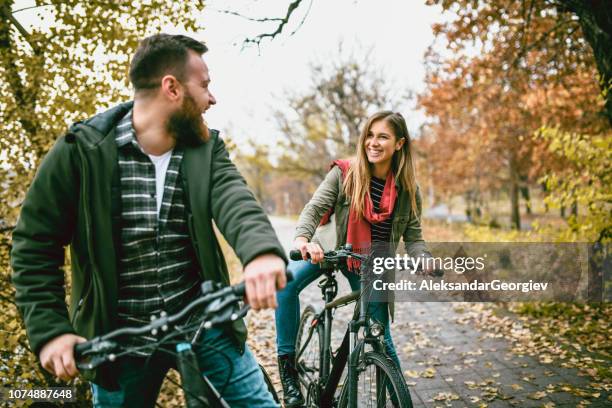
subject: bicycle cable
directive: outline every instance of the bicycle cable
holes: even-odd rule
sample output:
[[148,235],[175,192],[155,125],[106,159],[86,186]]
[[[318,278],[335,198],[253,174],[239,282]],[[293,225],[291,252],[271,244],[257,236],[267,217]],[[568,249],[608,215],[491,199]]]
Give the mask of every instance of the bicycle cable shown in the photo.
[[[175,345],[180,343],[178,342],[170,342],[170,340],[181,335],[185,335],[193,329],[200,326],[200,322],[196,321],[184,326],[175,326],[175,330],[169,333],[155,343],[155,348],[167,352],[172,353],[173,356],[178,356],[178,354],[159,347],[165,345]],[[213,346],[207,344],[203,345],[192,345],[197,348],[210,349],[217,352],[224,357],[228,364],[229,370],[220,393],[224,391],[228,384],[233,373],[233,365],[231,359],[227,353]]]

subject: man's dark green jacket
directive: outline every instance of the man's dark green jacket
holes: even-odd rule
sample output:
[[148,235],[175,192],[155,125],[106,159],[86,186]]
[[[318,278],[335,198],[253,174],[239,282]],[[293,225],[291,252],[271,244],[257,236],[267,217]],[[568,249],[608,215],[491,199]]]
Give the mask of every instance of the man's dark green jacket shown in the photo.
[[[44,159],[27,193],[13,237],[11,260],[17,305],[23,317],[32,350],[37,355],[48,341],[63,333],[76,333],[90,339],[114,329],[117,316],[118,278],[117,248],[120,233],[116,215],[120,213],[120,194],[115,126],[133,105],[130,101],[72,126],[67,134],[59,139]],[[263,253],[274,253],[286,260],[283,250],[266,216],[230,159],[217,131],[211,130],[210,140],[197,147],[185,148],[181,171],[188,200],[190,234],[201,269],[201,279],[229,283],[227,267],[213,229],[213,221],[235,251],[243,266]],[[70,245],[72,270],[70,305],[66,308],[63,266],[65,245]],[[241,320],[233,328],[233,333],[241,345],[246,338],[246,328]],[[94,381],[108,386],[112,372],[108,369],[97,372]]]

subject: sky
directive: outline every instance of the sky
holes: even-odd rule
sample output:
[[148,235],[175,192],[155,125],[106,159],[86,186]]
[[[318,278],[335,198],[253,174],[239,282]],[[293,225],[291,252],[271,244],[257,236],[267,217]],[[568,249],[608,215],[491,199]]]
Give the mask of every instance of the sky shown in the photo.
[[[230,133],[234,140],[240,142],[250,137],[259,142],[273,145],[282,137],[277,128],[272,112],[287,109],[283,96],[285,91],[298,92],[306,90],[311,82],[309,64],[315,62],[325,64],[326,60],[335,58],[341,41],[343,48],[358,56],[364,55],[367,50],[371,50],[371,60],[377,70],[384,72],[387,83],[402,94],[410,90],[418,92],[424,88],[424,52],[434,40],[430,24],[443,20],[439,7],[425,6],[423,1],[411,0],[352,0],[314,1],[304,0],[283,32],[273,40],[264,40],[258,50],[256,46],[242,47],[245,37],[271,31],[275,23],[252,23],[240,17],[219,12],[230,5],[233,11],[255,18],[284,16],[289,1],[251,0],[227,2],[208,1],[202,19],[205,30],[200,34],[211,49],[205,58],[210,70],[212,80],[211,89],[218,102],[207,114],[206,119],[210,126]],[[410,106],[403,106],[402,110],[412,133],[424,122],[424,115]],[[307,12],[303,25],[292,35],[288,35],[297,28]]]
[[[310,64],[315,63],[325,65],[327,60],[336,59],[340,42],[346,51],[358,57],[370,50],[370,60],[376,70],[383,73],[388,85],[396,89],[399,96],[411,91],[418,92],[424,88],[424,52],[434,39],[431,28],[432,23],[441,21],[443,17],[439,6],[426,6],[423,0],[303,0],[282,33],[272,40],[265,39],[259,48],[255,46],[244,47],[243,39],[276,29],[276,23],[251,22],[244,18],[222,12],[228,10],[253,18],[283,17],[291,0],[208,0],[199,21],[204,30],[197,33],[187,33],[207,43],[209,51],[204,58],[209,67],[212,82],[210,87],[218,103],[205,114],[208,125],[230,135],[240,148],[250,139],[273,146],[283,137],[276,125],[273,112],[289,108],[283,97],[286,92],[298,93],[306,91],[311,83]],[[409,129],[413,135],[426,118],[421,112],[416,112],[413,106],[406,105],[399,108],[408,122]],[[20,20],[24,23],[40,24],[32,10],[19,13]],[[15,4],[15,8],[33,5],[33,0],[21,0]],[[166,32],[179,33],[177,29],[168,26]]]

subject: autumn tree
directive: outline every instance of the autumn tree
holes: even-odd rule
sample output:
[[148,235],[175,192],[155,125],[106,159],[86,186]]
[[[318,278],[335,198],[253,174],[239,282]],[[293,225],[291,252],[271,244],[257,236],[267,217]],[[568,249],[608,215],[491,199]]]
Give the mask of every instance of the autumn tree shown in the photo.
[[432,132],[443,147],[454,143],[469,149],[454,155],[463,155],[464,173],[468,171],[473,185],[482,181],[485,174],[493,184],[497,178],[507,190],[511,204],[511,221],[514,228],[520,228],[519,192],[539,177],[531,169],[543,157],[534,157],[534,152],[541,152],[531,134],[545,123],[553,123],[583,131],[597,131],[605,127],[603,116],[599,114],[604,104],[598,101],[598,85],[595,67],[588,43],[584,39],[577,19],[566,13],[560,13],[544,1],[523,2],[433,1],[452,13],[453,18],[445,23],[434,25],[434,32],[439,42],[446,46],[446,51],[441,51],[438,43],[431,47],[428,53],[427,91],[421,96],[420,103],[434,119],[430,124]]
[[555,2],[551,1],[552,4],[556,4],[560,13],[567,12],[577,16],[583,33],[586,40],[591,46],[600,77],[599,82],[602,94],[605,100],[605,108],[604,113],[612,127],[612,51],[612,8],[610,1],[577,0],[558,0]]
[[547,203],[552,207],[570,206],[576,201],[587,210],[586,215],[581,217],[576,214],[571,215],[568,220],[569,228],[560,234],[559,239],[565,241],[611,242],[612,238],[612,173],[609,166],[612,159],[612,134],[606,134],[588,135],[563,131],[558,128],[544,128],[535,134],[533,138],[540,138],[547,141],[547,148],[550,153],[566,164],[563,168],[559,169],[544,176],[543,180],[547,185],[549,192]]
[[277,170],[294,176],[311,178],[317,182],[321,181],[327,172],[330,163],[335,159],[353,155],[360,132],[369,115],[380,109],[396,109],[401,99],[397,97],[398,91],[391,88],[384,79],[384,74],[374,66],[369,57],[361,58],[351,55],[326,64],[313,64],[311,68],[311,83],[308,90],[302,93],[288,93],[286,104],[290,111],[276,111],[277,124],[284,137],[281,143],[281,149],[285,152],[280,158]]
[[196,17],[203,8],[203,1],[171,2],[156,0],[151,1],[119,2],[93,1],[83,2],[74,0],[49,2],[37,1],[33,7],[19,8],[18,2],[4,0],[0,9],[0,74],[4,79],[0,84],[0,118],[2,125],[0,148],[4,153],[0,158],[0,166],[4,169],[0,181],[2,185],[2,202],[11,205],[2,207],[0,218],[13,220],[25,188],[40,159],[71,122],[82,119],[111,104],[129,97],[127,74],[128,57],[144,36],[159,31],[170,24],[194,31],[198,29]]
[[1,201],[0,218],[3,222],[0,251],[0,295],[3,313],[1,320],[0,351],[3,363],[1,369],[3,382],[46,385],[53,384],[53,378],[45,377],[29,352],[21,322],[12,301],[13,289],[8,279],[8,253],[10,242],[6,233],[10,232],[26,189],[40,160],[70,123],[83,119],[106,107],[130,97],[127,81],[128,57],[136,47],[139,40],[170,25],[193,31],[199,30],[196,19],[203,6],[203,1],[170,2],[158,0],[124,2],[90,1],[85,2],[73,0],[44,2],[37,0],[30,7],[19,7],[23,2],[4,0],[0,2],[0,74],[3,79],[0,83],[0,169]]

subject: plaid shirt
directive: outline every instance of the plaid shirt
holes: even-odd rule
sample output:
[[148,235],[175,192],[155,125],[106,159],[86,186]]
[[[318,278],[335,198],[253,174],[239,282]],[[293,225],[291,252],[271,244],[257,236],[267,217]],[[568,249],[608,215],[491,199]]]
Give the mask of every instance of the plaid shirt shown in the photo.
[[[117,125],[115,138],[117,142],[121,191],[121,226],[118,313],[120,326],[140,326],[148,323],[152,314],[158,315],[162,310],[172,314],[178,311],[197,295],[200,282],[197,259],[189,237],[185,201],[180,172],[183,151],[178,147],[172,152],[166,173],[161,210],[157,214],[155,166],[138,144],[132,124],[131,110]],[[127,345],[142,345],[155,339],[150,335],[131,341]]]

